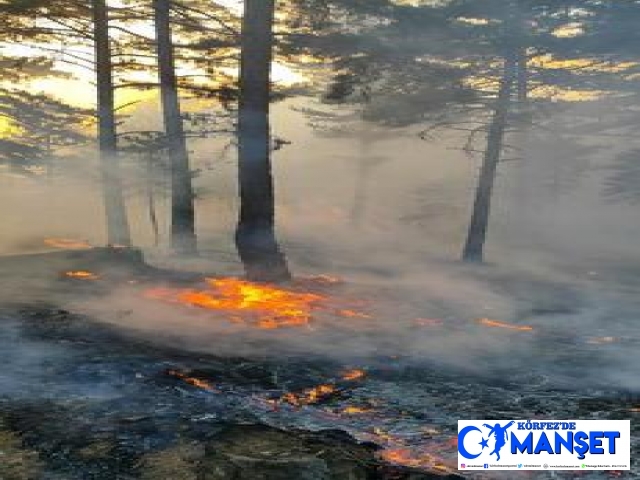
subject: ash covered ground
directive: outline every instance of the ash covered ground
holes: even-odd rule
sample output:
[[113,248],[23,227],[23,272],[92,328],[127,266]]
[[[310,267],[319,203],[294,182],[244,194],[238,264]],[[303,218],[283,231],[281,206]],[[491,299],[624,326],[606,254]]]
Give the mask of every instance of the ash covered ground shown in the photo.
[[[632,419],[632,459],[638,456],[639,436],[634,420],[639,414],[637,292],[640,275],[632,267],[565,272],[552,277],[503,273],[491,267],[475,269],[439,266],[433,276],[417,278],[407,275],[388,281],[384,273],[303,280],[277,287],[321,295],[329,300],[314,309],[307,324],[259,329],[250,317],[242,324],[221,312],[144,297],[149,288],[201,291],[202,276],[151,269],[134,260],[104,262],[93,253],[64,253],[6,259],[3,272],[4,306],[0,320],[0,342],[4,366],[0,374],[0,440],[14,460],[0,478],[216,478],[213,466],[261,449],[287,452],[278,478],[433,478],[457,474],[456,437],[458,419]],[[467,474],[471,478],[577,478],[572,472],[510,472]],[[640,478],[636,464],[629,473],[589,472],[579,478]],[[87,270],[97,278],[69,277],[65,272]],[[319,463],[309,459],[327,449],[333,453]],[[338,467],[333,462],[345,449],[350,452]],[[295,450],[301,445],[322,444],[319,449]],[[256,462],[239,468],[249,476]],[[251,444],[250,438],[264,438],[263,444]],[[463,294],[443,291],[455,287]]]

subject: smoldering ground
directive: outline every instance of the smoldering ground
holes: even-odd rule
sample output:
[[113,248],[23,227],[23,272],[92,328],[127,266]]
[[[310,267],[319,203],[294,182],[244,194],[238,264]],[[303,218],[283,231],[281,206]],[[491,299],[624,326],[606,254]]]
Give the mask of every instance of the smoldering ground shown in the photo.
[[[87,314],[141,336],[196,352],[225,356],[239,355],[250,358],[326,358],[348,364],[379,366],[390,362],[402,367],[441,368],[509,381],[529,378],[564,387],[608,386],[617,389],[637,390],[636,363],[638,332],[634,325],[635,305],[620,292],[604,292],[585,279],[581,288],[574,282],[532,278],[530,274],[504,275],[499,272],[483,272],[473,280],[474,272],[449,271],[441,265],[431,264],[432,274],[398,276],[382,285],[379,279],[363,275],[348,277],[345,284],[316,291],[327,298],[323,305],[313,309],[309,324],[264,331],[250,323],[240,324],[231,320],[234,312],[209,310],[191,306],[166,303],[162,300],[145,298],[145,290],[130,286],[119,286],[103,298],[71,301],[67,309]],[[363,316],[342,317],[331,304],[354,309]],[[207,288],[197,285],[189,288]]]
[[[354,195],[362,172],[357,166],[371,155],[360,140],[327,137],[303,127],[306,119],[287,102],[277,105],[273,120],[276,132],[292,143],[273,155],[277,190],[279,236],[294,270],[299,276],[325,274],[343,277],[345,284],[329,288],[326,295],[341,302],[364,302],[360,308],[373,318],[341,318],[319,310],[310,327],[265,331],[231,324],[224,314],[146,299],[142,288],[120,279],[101,296],[84,297],[77,285],[69,285],[65,294],[46,299],[74,312],[86,313],[135,335],[179,345],[188,350],[224,355],[269,356],[323,356],[352,363],[382,363],[400,357],[407,365],[444,366],[478,374],[518,378],[528,372],[565,386],[609,385],[616,388],[637,389],[637,302],[635,291],[638,275],[633,259],[637,226],[634,209],[603,202],[600,193],[603,170],[588,170],[585,180],[563,190],[559,181],[553,197],[548,192],[548,168],[555,151],[532,141],[524,161],[504,164],[498,181],[488,242],[488,266],[466,267],[456,262],[467,224],[478,164],[453,148],[463,140],[450,134],[437,143],[425,143],[409,132],[399,132],[397,137],[368,140],[380,161],[366,173],[367,180],[357,200]],[[42,250],[42,238],[53,236],[79,238],[100,245],[103,230],[99,188],[90,159],[72,161],[48,182],[38,178],[16,179],[2,191],[2,213],[9,227],[2,230],[4,252]],[[186,261],[169,256],[163,248],[154,248],[144,192],[130,184],[128,200],[136,244],[145,247],[147,259],[156,265],[190,269],[213,277],[242,275],[231,240],[237,205],[234,160],[223,153],[228,140],[199,140],[194,143],[194,166],[201,174],[195,179],[202,258]],[[48,285],[64,265],[30,275],[30,288],[15,287],[19,274],[6,274],[4,284],[23,300],[47,297]],[[158,218],[166,217],[166,189],[157,186]],[[602,151],[588,161],[605,166],[612,158]],[[124,172],[132,174],[137,160],[125,159]],[[508,325],[496,326],[478,321],[485,318]],[[299,121],[283,120],[299,114]],[[528,181],[526,192],[517,186]],[[162,236],[168,225],[161,223]]]

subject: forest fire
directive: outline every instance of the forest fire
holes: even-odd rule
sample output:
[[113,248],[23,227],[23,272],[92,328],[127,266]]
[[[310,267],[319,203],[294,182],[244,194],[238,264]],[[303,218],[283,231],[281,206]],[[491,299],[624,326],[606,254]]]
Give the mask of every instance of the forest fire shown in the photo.
[[[235,278],[208,278],[203,289],[180,289],[164,287],[149,289],[143,294],[148,298],[208,310],[224,312],[231,323],[250,325],[263,330],[273,330],[286,327],[309,327],[313,310],[326,309],[320,304],[328,299],[326,295],[305,291],[298,291],[267,284],[254,283]],[[367,314],[353,310],[333,309],[332,312],[341,317],[358,318],[370,318]]]
[[99,280],[100,276],[91,272],[79,270],[80,271],[70,271],[64,272],[63,277],[81,280]]
[[69,239],[65,238],[46,238],[43,243],[47,246],[60,249],[76,250],[89,249],[93,248],[88,242],[80,240]]
[[488,327],[492,327],[505,329],[517,331],[534,331],[533,327],[524,325],[516,325],[498,321],[486,318],[478,319],[478,324]]
[[0,315],[0,479],[315,480],[640,480],[640,340],[639,317],[640,87],[640,1],[322,0],[0,0],[0,213],[2,217]]

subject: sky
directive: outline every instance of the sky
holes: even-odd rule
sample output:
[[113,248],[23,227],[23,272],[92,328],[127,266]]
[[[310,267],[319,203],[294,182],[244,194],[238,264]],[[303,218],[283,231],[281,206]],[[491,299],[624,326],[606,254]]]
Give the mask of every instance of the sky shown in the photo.
[[[87,107],[95,104],[95,86],[91,72],[83,68],[74,66],[64,62],[59,62],[56,68],[73,74],[73,78],[53,78],[37,79],[31,82],[30,88],[35,92],[43,92],[54,96],[72,105]],[[274,82],[286,85],[290,85],[305,81],[304,77],[286,64],[279,62],[274,62],[272,66],[272,78]],[[143,101],[148,100],[154,96],[153,92],[130,89],[120,89],[116,92],[118,105],[127,104],[136,100]],[[11,44],[0,46],[4,54],[16,57],[42,55],[42,51],[35,46]],[[152,38],[154,34],[153,27],[145,23],[130,25],[129,28],[139,34]],[[242,0],[212,0],[233,10],[240,14],[242,10]],[[128,73],[127,78],[140,81],[154,81],[156,76],[143,72]],[[48,47],[54,52],[44,52],[47,56],[58,57],[62,58],[64,50],[72,47],[52,44]],[[82,53],[89,57],[93,54],[91,48],[73,47],[72,50]],[[189,75],[197,72],[188,68],[182,68],[182,74]],[[120,2],[116,0],[109,3],[117,6]],[[0,122],[0,129],[8,127]],[[59,54],[54,51],[59,49]],[[233,71],[227,72],[233,75]]]

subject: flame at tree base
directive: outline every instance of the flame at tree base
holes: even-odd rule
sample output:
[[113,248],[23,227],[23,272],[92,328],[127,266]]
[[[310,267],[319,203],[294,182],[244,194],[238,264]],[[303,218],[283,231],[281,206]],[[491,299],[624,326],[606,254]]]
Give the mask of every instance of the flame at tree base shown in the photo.
[[63,274],[65,278],[70,278],[82,280],[97,280],[100,278],[97,274],[87,271],[68,271]]
[[358,318],[369,318],[367,314],[345,309],[329,309],[323,303],[329,299],[326,295],[312,292],[283,288],[275,285],[255,283],[235,278],[207,278],[203,289],[152,288],[143,293],[148,298],[191,307],[220,312],[226,315],[227,320],[232,323],[252,326],[264,330],[273,330],[286,327],[309,327],[314,310],[327,310],[340,317]]

